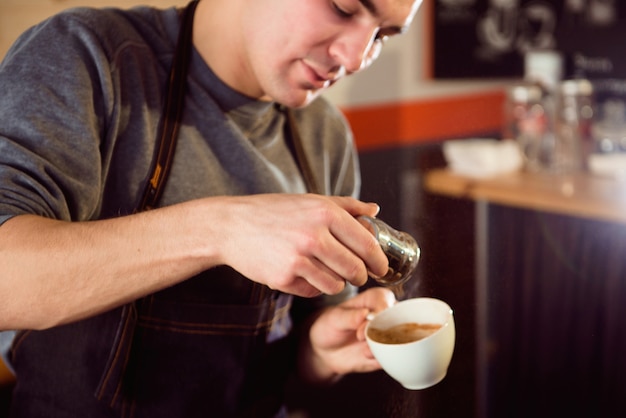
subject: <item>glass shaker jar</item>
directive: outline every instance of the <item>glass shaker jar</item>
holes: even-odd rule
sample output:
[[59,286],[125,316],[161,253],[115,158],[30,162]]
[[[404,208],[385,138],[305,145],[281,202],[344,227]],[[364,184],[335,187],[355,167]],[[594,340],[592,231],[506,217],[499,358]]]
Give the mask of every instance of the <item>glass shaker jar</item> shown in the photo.
[[505,107],[505,115],[504,138],[515,140],[519,146],[525,161],[525,168],[530,171],[540,171],[546,163],[547,144],[546,140],[550,132],[550,116],[544,105],[545,90],[540,84],[533,82],[523,82],[509,87]]
[[553,160],[553,169],[558,172],[568,172],[581,170],[585,167],[588,156],[592,152],[593,144],[591,129],[594,114],[593,93],[593,85],[589,80],[583,79],[564,80],[561,84],[557,102],[556,121],[556,139]]
[[366,216],[359,216],[358,219],[376,239],[387,257],[389,262],[388,271],[383,277],[373,277],[380,285],[391,287],[397,287],[401,286],[412,277],[412,274],[418,264],[420,256],[420,249],[414,238],[406,232],[396,230],[381,220],[377,218]]
[[594,81],[595,112],[591,131],[594,143],[593,152],[600,154],[620,153],[626,151],[626,81],[613,79],[608,79],[600,81]]

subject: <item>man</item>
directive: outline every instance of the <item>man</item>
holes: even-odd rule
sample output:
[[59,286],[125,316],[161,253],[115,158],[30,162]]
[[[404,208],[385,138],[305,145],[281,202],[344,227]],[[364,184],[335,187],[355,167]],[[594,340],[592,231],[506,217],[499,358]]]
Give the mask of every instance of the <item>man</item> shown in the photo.
[[[9,361],[18,375],[12,405],[14,417],[107,417],[270,416],[283,413],[281,392],[288,379],[296,384],[328,384],[347,373],[379,370],[362,336],[368,313],[380,311],[394,301],[390,291],[375,287],[339,304],[310,313],[319,295],[336,295],[386,272],[387,260],[376,242],[355,217],[377,214],[378,206],[356,200],[359,186],[358,167],[348,128],[338,112],[318,95],[340,78],[363,69],[376,58],[385,38],[406,31],[421,1],[415,0],[202,0],[186,8],[187,25],[179,10],[132,9],[128,11],[80,9],[58,15],[24,33],[0,65],[0,294],[0,330],[21,330],[13,337]],[[167,88],[181,71],[186,89],[182,105],[167,105]],[[172,159],[150,168],[161,137],[173,137]],[[152,205],[141,205],[145,184],[164,187]],[[192,48],[186,70],[178,55],[187,27]],[[169,110],[180,110],[174,134],[163,135]]]

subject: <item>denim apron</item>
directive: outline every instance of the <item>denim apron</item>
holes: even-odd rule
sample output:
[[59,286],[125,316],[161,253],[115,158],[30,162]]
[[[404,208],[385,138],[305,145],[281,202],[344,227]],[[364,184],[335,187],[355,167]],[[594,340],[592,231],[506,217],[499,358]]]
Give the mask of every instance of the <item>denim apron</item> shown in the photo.
[[[11,418],[114,418],[261,417],[284,416],[282,396],[289,371],[294,369],[297,340],[293,339],[290,312],[294,298],[249,280],[227,266],[219,266],[177,285],[100,315],[43,331],[21,331],[14,340],[9,357],[17,375],[11,407]],[[197,1],[192,1],[185,11],[168,89],[167,104],[174,99],[174,106],[166,106],[161,123],[155,160],[138,211],[156,206],[173,155],[186,75],[185,65],[190,47],[191,25]],[[312,181],[292,118],[289,113],[292,147],[309,188],[314,192],[317,187]]]
[[118,417],[170,418],[175,417],[271,417],[277,415],[282,404],[282,393],[287,375],[294,366],[295,341],[290,338],[291,322],[289,314],[292,297],[251,281],[224,265],[183,283],[102,315],[48,330],[21,332],[15,339],[11,354],[12,363],[18,375],[13,397],[11,417],[37,418]]

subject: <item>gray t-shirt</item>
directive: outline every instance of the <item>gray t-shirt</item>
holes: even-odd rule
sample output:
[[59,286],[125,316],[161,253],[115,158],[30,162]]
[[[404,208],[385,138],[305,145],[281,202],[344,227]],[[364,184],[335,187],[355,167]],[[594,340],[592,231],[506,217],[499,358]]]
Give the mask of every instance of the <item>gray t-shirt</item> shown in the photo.
[[[173,55],[179,27],[179,10],[173,8],[165,10],[142,7],[125,11],[114,9],[74,9],[55,16],[25,32],[10,50],[0,66],[0,223],[18,214],[33,214],[69,221],[83,221],[130,214],[138,203],[154,151],[155,139],[163,102],[163,90]],[[296,164],[285,142],[285,118],[275,104],[253,100],[232,90],[222,83],[194,50],[189,71],[185,109],[172,169],[160,204],[166,205],[206,196],[269,193],[305,193],[306,189]],[[340,112],[321,97],[308,107],[294,111],[310,165],[324,194],[357,196],[360,185],[357,159],[349,129]]]
[[[59,219],[79,221],[129,214],[136,204],[151,161],[163,98],[163,90],[179,27],[178,11],[137,8],[129,11],[77,9],[59,15],[26,32],[11,49],[0,68],[0,222],[13,215],[28,213]],[[188,93],[172,171],[162,201],[166,205],[203,196],[305,191],[298,169],[284,141],[284,118],[273,103],[255,101],[230,89],[218,80],[194,50],[188,80]],[[322,98],[296,112],[300,131],[310,161],[324,194],[356,195],[359,184],[356,158],[350,134],[340,113]]]

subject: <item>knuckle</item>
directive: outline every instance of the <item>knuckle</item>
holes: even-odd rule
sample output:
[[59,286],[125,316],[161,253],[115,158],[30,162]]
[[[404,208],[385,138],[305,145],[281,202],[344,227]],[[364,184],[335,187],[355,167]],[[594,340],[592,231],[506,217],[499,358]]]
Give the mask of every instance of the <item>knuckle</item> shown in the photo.
[[318,221],[323,224],[328,225],[333,224],[338,217],[337,206],[331,204],[326,200],[319,200],[319,204],[315,212]]
[[287,275],[279,275],[274,278],[272,287],[274,289],[284,289],[290,284],[291,280],[289,276]]
[[316,254],[319,249],[321,242],[318,238],[309,234],[305,234],[300,241],[300,250],[303,255]]
[[372,239],[368,239],[365,243],[366,250],[367,254],[374,255],[378,252],[382,253],[382,249],[380,245],[376,239],[372,235]]

